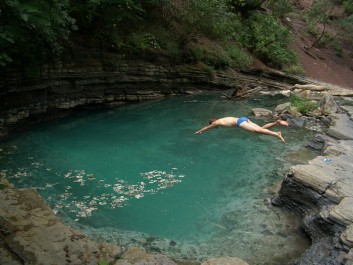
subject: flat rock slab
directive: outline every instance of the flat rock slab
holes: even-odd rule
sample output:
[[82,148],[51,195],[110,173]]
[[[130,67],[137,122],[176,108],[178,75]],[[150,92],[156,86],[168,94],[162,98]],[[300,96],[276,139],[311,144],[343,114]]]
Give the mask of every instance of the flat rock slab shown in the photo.
[[340,140],[353,140],[353,123],[350,119],[350,117],[346,114],[336,114],[332,117],[334,117],[334,125],[329,128],[327,132],[328,135]]
[[342,225],[347,226],[351,225],[353,222],[353,198],[351,197],[346,197],[336,206],[331,210],[329,214],[329,218],[333,220]]
[[342,109],[348,113],[348,114],[352,119],[353,115],[353,106],[341,106]]
[[[105,243],[96,243],[81,233],[66,226],[54,213],[45,202],[43,198],[36,192],[28,189],[14,189],[9,188],[0,190],[0,226],[2,230],[2,245],[5,247],[0,249],[1,250],[7,249],[7,255],[0,255],[0,264],[7,264],[9,252],[14,259],[20,261],[20,264],[35,264],[39,265],[58,264],[97,264],[101,261],[114,262],[116,254],[120,254],[121,250],[118,246]],[[4,256],[7,260],[3,260]]]
[[254,108],[253,110],[252,108],[252,113],[257,117],[273,117],[273,112],[270,110],[263,108]]
[[213,258],[209,259],[201,264],[202,265],[249,265],[249,264],[242,260],[237,258],[233,258],[229,257],[230,258]]
[[340,237],[343,242],[347,245],[352,248],[353,246],[353,224],[349,225],[346,229],[341,235]]
[[154,255],[146,253],[145,251],[140,249],[136,247],[131,247],[122,255],[120,259],[115,262],[114,265],[176,265],[176,263],[165,256],[160,254],[156,254]]
[[291,174],[290,174],[295,181],[300,183],[307,187],[311,188],[321,194],[325,193],[328,188],[333,183],[337,182],[337,176],[334,172],[330,172],[316,165],[297,165],[290,169]]
[[[323,196],[327,197],[333,202],[338,204],[345,203],[343,206],[347,216],[353,215],[353,205],[350,207],[345,207],[347,203],[347,198],[353,198],[353,141],[339,141],[338,143],[331,146],[326,150],[326,156],[319,156],[312,160],[306,165],[298,165],[291,167],[289,176],[299,183],[316,191]],[[342,211],[337,212],[340,208],[339,204],[333,215],[338,220],[342,219],[336,216]]]

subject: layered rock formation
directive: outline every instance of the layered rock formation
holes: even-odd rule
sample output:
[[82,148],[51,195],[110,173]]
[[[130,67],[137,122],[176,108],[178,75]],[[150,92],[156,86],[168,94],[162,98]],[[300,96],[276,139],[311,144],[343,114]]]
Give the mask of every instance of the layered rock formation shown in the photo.
[[[262,86],[267,88],[288,89],[296,82],[306,83],[309,81],[300,78],[291,76],[277,71],[270,71],[259,73],[240,73],[230,70],[221,72],[212,70],[204,66],[180,65],[172,65],[165,57],[148,61],[141,61],[141,59],[130,59],[123,55],[111,54],[104,55],[109,59],[97,61],[83,58],[88,55],[82,54],[82,58],[76,58],[80,63],[42,67],[37,77],[29,79],[17,72],[2,73],[0,87],[0,136],[6,135],[9,131],[25,121],[32,122],[76,107],[101,104],[105,105],[156,99],[176,94],[183,94],[199,90],[234,90],[240,88],[245,81],[255,86]],[[81,55],[76,53],[76,57]]]
[[353,122],[347,113],[332,114],[333,124],[329,129],[327,133],[339,141],[326,141],[330,138],[325,138],[325,145],[323,154],[310,161],[305,165],[297,165],[292,167],[284,179],[279,193],[279,197],[274,199],[274,204],[280,204],[301,215],[303,219],[303,226],[305,230],[311,238],[313,243],[310,249],[294,264],[301,265],[318,264],[322,265],[335,264],[353,264],[353,161],[353,137],[352,130]]

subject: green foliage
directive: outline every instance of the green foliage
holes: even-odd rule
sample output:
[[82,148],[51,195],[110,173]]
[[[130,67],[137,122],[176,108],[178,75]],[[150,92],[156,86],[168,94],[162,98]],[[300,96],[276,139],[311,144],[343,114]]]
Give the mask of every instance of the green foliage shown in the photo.
[[297,94],[293,94],[290,98],[291,106],[296,107],[299,112],[305,115],[306,114],[307,114],[311,111],[315,110],[318,106],[317,104],[304,99],[299,95]]
[[98,265],[109,265],[109,262],[104,260],[100,261],[99,261]]
[[235,15],[227,11],[224,1],[214,0],[201,1],[197,0],[191,0],[180,12],[182,13],[178,14],[181,23],[184,28],[180,35],[182,45],[185,45],[192,41],[196,38],[205,35],[210,38],[222,38],[231,32],[231,21],[234,16]]
[[343,0],[342,3],[345,8],[346,12],[351,15],[353,14],[353,0]]
[[293,61],[293,64],[287,65],[283,68],[284,71],[291,74],[300,75],[304,75],[304,69],[302,65],[299,61],[299,59],[296,59],[294,63]]
[[241,49],[236,46],[232,46],[227,49],[228,56],[232,59],[231,66],[235,67],[237,69],[245,70],[250,68],[252,61],[251,57],[242,49]]
[[230,66],[232,60],[231,59],[226,51],[221,48],[223,47],[216,46],[212,47],[197,45],[195,45],[190,48],[189,47],[188,60],[191,62],[199,62],[199,61],[203,62],[210,67],[214,69],[223,69],[229,66]]
[[276,17],[280,17],[279,18],[283,17],[287,14],[291,12],[292,12],[293,8],[291,1],[285,0],[268,0],[267,2],[267,6],[272,10],[272,14]]
[[131,45],[134,50],[136,51],[150,49],[150,48],[155,49],[160,49],[160,46],[157,41],[154,35],[150,33],[132,33],[128,39],[128,45]]
[[351,42],[351,45],[353,45],[353,14],[350,15],[338,21],[338,23],[342,28],[344,31],[344,33],[349,41]]
[[317,23],[323,23],[327,20],[328,16],[328,13],[333,6],[335,4],[330,0],[322,0],[320,1],[314,1],[310,8],[304,11],[303,16],[308,25],[317,25]]
[[69,16],[68,11],[69,0],[39,0],[35,1],[25,0],[5,0],[0,5],[0,60],[0,66],[6,66],[12,63],[19,65],[26,65],[37,64],[38,60],[42,61],[53,55],[59,55],[62,51],[62,41],[68,38],[70,31],[75,27],[75,20]]
[[254,11],[260,9],[261,5],[267,0],[227,0],[227,3],[231,11],[235,13],[239,13],[244,17],[248,17],[249,14]]
[[[135,53],[142,52],[154,49],[169,55],[176,62],[202,62],[215,69],[222,69],[228,67],[234,67],[238,69],[247,69],[251,64],[251,58],[248,54],[248,50],[272,66],[284,69],[299,69],[295,56],[287,47],[290,41],[289,31],[284,28],[277,19],[265,13],[257,12],[266,3],[279,18],[289,10],[289,1],[281,0],[203,0],[178,1],[166,0],[77,0],[73,1],[65,0],[3,0],[0,4],[0,66],[18,65],[25,65],[24,73],[29,76],[34,76],[39,70],[39,64],[60,56],[71,33],[75,30],[74,36],[76,40],[83,36],[101,49],[107,48],[123,52],[129,51]],[[218,45],[202,47],[203,43],[198,40],[210,40]]]
[[[142,19],[145,11],[142,6],[141,1],[133,0],[87,0],[85,5],[86,17],[90,23],[89,25],[93,27],[95,23],[96,24],[104,27],[104,29],[112,31],[117,30],[123,25],[129,26],[133,26]],[[147,3],[148,1],[144,1]]]
[[242,40],[246,47],[250,48],[253,52],[255,56],[257,56],[272,66],[282,68],[295,62],[296,62],[296,57],[293,51],[288,48],[289,44],[292,40],[289,30],[281,25],[275,18],[261,13],[254,13],[249,19],[247,26],[246,33],[243,35]]
[[21,1],[17,0],[7,0],[0,4],[0,9],[1,13],[0,20],[0,47],[1,51],[0,60],[0,65],[5,66],[13,62],[17,64],[26,63],[33,63],[33,60],[41,59],[34,54],[40,54],[44,57],[61,54],[62,50],[61,42],[68,38],[70,31],[74,25],[75,20],[68,15],[67,9],[69,4],[68,0],[39,0],[35,1],[25,0]]

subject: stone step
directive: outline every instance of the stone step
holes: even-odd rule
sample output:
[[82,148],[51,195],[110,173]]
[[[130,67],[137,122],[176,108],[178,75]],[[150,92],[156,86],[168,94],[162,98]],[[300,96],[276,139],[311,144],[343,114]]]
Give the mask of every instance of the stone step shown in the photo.
[[337,139],[342,140],[353,140],[353,123],[350,119],[350,117],[346,114],[335,114],[334,116],[333,114],[334,121],[334,125],[329,128],[327,132],[327,134]]
[[346,226],[350,226],[353,222],[353,197],[345,197],[341,202],[330,211],[329,218],[342,225]]

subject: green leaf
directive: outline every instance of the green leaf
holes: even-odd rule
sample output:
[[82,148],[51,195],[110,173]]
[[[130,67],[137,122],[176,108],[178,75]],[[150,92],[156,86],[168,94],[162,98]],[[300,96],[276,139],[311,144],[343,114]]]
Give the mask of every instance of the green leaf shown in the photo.
[[21,17],[23,21],[28,22],[29,16],[28,14],[22,13],[21,12],[20,17]]

